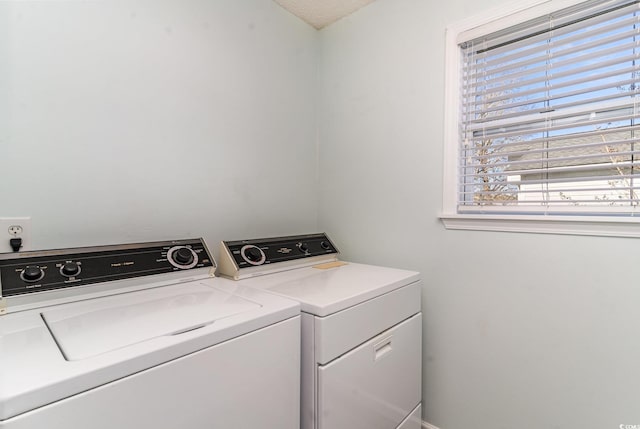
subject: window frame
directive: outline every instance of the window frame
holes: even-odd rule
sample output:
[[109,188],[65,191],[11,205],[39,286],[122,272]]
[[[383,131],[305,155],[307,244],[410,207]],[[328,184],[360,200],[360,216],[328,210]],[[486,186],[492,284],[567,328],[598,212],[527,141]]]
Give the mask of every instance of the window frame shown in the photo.
[[581,210],[566,214],[548,214],[543,211],[536,214],[498,214],[489,209],[484,212],[460,213],[457,206],[458,186],[459,123],[461,114],[459,82],[461,70],[460,37],[464,32],[465,40],[470,40],[582,3],[586,0],[520,0],[456,22],[446,27],[445,42],[444,135],[443,198],[440,218],[447,229],[518,232],[625,237],[640,237],[640,216],[606,214],[600,215],[580,214]]

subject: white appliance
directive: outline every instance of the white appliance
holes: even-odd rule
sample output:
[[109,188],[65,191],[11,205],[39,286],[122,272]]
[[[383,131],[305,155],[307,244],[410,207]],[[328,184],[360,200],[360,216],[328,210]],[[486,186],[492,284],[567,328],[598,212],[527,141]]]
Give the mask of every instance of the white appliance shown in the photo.
[[164,429],[247,428],[293,429],[299,427],[300,316],[298,303],[224,279],[212,277],[215,264],[202,239],[8,254],[0,254],[0,278],[2,314],[0,318],[0,429],[136,429],[145,428]]
[[244,285],[296,300],[301,304],[302,320],[301,427],[305,429],[419,429],[421,425],[421,282],[418,272],[338,261],[338,250],[324,233],[309,235],[221,242],[219,273]]

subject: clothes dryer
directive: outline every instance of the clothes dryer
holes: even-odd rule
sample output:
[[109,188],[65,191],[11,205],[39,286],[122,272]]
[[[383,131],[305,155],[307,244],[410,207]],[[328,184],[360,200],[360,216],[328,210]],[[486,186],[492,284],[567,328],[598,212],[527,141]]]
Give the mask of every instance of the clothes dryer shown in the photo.
[[301,428],[308,429],[419,429],[421,425],[421,281],[419,272],[339,261],[337,248],[325,234],[306,235],[221,242],[220,252],[220,273],[245,285],[298,301],[302,311],[302,333]]
[[215,264],[204,242],[198,239],[31,252],[0,255],[0,280],[2,312],[0,316],[0,429],[137,429],[142,428],[167,429],[252,428],[294,429],[299,427],[300,316],[297,302],[253,289],[232,281],[212,277]]

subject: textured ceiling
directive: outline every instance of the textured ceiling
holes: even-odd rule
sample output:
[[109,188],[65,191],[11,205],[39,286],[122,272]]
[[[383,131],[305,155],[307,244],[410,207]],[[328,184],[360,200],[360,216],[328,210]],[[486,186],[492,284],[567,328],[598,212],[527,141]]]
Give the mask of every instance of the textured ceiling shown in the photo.
[[373,2],[375,0],[273,0],[284,8],[305,21],[317,29],[320,29],[348,15],[366,5]]

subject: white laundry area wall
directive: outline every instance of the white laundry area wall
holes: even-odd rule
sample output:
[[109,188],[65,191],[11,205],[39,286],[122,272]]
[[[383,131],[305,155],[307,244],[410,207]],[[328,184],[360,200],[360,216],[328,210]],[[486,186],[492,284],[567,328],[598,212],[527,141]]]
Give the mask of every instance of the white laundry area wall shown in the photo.
[[317,32],[273,2],[261,0],[179,0],[73,1],[0,1],[0,216],[32,216],[32,239],[34,248],[63,247],[204,236],[215,249],[219,240],[314,231],[317,223],[317,162],[315,105],[317,74]]
[[442,198],[442,186],[445,26],[504,3],[499,0],[456,0],[441,2],[415,0],[379,0],[321,31],[320,178],[320,227],[339,239],[345,258],[420,270],[424,279],[423,299],[424,325],[423,407],[425,419],[442,429],[605,429],[640,423],[640,392],[637,381],[640,374],[640,311],[640,288],[636,275],[639,242],[633,239],[484,232],[446,231],[438,219]]

